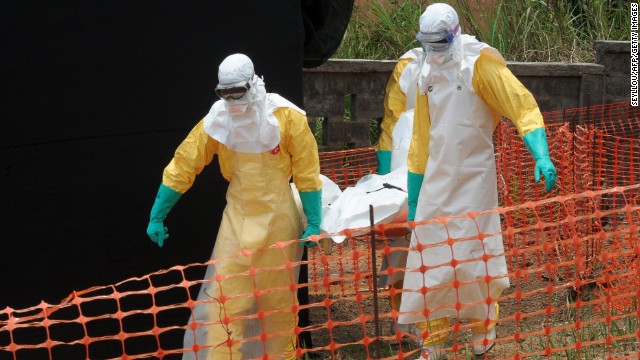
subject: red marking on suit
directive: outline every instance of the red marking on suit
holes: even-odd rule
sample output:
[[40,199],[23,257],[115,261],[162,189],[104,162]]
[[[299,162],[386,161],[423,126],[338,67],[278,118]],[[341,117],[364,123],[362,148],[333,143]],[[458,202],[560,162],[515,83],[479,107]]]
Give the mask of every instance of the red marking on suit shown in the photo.
[[280,152],[280,148],[279,143],[276,147],[269,151],[270,154],[272,155],[276,155]]

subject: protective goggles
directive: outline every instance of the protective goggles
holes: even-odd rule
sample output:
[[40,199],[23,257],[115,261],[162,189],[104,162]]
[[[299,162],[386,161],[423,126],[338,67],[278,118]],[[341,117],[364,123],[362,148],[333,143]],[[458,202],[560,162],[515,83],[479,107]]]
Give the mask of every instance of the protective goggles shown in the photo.
[[451,32],[446,31],[432,32],[427,33],[425,32],[419,32],[416,34],[416,38],[423,46],[427,51],[431,51],[440,52],[444,51],[449,48],[452,44],[456,35],[461,31],[458,23]]
[[245,96],[246,93],[250,90],[250,86],[249,82],[247,82],[238,86],[224,87],[220,87],[220,85],[216,86],[215,92],[221,99],[226,100],[232,99],[233,100],[238,100]]

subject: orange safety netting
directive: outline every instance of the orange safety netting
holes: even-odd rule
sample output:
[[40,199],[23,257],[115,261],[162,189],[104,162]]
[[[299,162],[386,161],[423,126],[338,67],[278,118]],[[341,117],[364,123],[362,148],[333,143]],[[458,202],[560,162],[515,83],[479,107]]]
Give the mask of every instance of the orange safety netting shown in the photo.
[[321,173],[329,178],[334,182],[342,189],[355,185],[357,181],[367,174],[376,173],[377,169],[377,159],[374,148],[361,148],[341,151],[323,152],[319,152],[319,158],[321,169]]
[[[309,351],[326,358],[345,359],[418,359],[421,348],[415,342],[432,334],[410,330],[390,332],[400,312],[391,306],[390,298],[403,290],[379,285],[379,276],[392,275],[405,268],[379,269],[384,259],[395,251],[406,252],[406,248],[394,246],[384,234],[430,223],[445,227],[462,218],[471,225],[492,213],[501,216],[501,232],[468,238],[450,238],[438,245],[447,246],[492,235],[501,235],[505,246],[503,254],[479,254],[462,262],[487,262],[499,255],[506,257],[510,286],[498,298],[485,298],[481,303],[500,303],[496,344],[489,358],[561,357],[566,358],[639,358],[640,312],[636,300],[640,292],[640,122],[629,102],[545,113],[551,157],[558,170],[557,190],[545,195],[543,183],[533,182],[533,163],[514,127],[505,121],[496,130],[495,141],[500,207],[493,211],[407,224],[380,225],[360,231],[345,229],[346,241],[334,245],[330,254],[315,246],[309,255],[309,283],[236,294],[206,301],[224,304],[231,298],[252,299],[273,292],[294,293],[298,287],[309,287],[311,325],[304,329],[296,327],[294,332],[311,331],[313,349],[296,348],[294,355],[304,359]],[[289,261],[276,268],[250,267],[246,273],[220,275],[209,279],[199,278],[207,265],[215,266],[219,259],[207,263],[178,266],[142,277],[76,292],[59,304],[42,303],[36,307],[18,310],[9,308],[0,311],[0,358],[106,359],[175,358],[208,347],[229,347],[253,341],[260,342],[279,334],[260,331],[252,337],[238,337],[231,333],[219,343],[201,343],[184,349],[182,340],[200,326],[225,326],[234,321],[265,318],[279,311],[260,308],[241,319],[222,316],[208,323],[188,322],[198,301],[195,295],[202,284],[212,284],[284,269],[292,275],[299,262]],[[370,148],[320,154],[322,173],[344,188],[353,185],[361,176],[375,171],[375,152]],[[471,358],[471,328],[478,323],[452,318],[447,329],[437,334],[449,334],[445,346],[450,358]],[[452,281],[449,288],[494,281],[498,278],[487,276],[470,281]],[[280,251],[287,246],[298,246],[299,239],[278,243],[268,251]],[[250,259],[265,248],[238,253],[235,258]],[[478,304],[455,302],[447,306],[460,310]],[[407,290],[425,294],[439,289],[422,288]],[[284,355],[273,353],[259,359],[281,359]],[[458,266],[455,258],[441,267]],[[494,320],[487,318],[476,320],[487,325]],[[301,308],[295,305],[285,311],[296,312]],[[420,268],[407,271],[422,272],[432,269]]]

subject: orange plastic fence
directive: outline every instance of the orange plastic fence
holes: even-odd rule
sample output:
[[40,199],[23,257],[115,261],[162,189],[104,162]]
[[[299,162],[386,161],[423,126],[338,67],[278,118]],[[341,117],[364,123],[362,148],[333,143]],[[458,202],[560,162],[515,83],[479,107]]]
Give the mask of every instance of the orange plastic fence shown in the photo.
[[[501,206],[491,212],[461,216],[472,223],[489,213],[498,213],[503,222],[500,234],[477,234],[481,236],[501,235],[504,241],[510,286],[497,298],[488,298],[482,301],[500,303],[496,347],[489,353],[491,359],[540,357],[640,359],[639,309],[636,300],[640,294],[640,144],[638,113],[626,103],[545,113],[551,156],[558,169],[558,188],[550,194],[544,194],[544,185],[533,183],[533,163],[513,127],[504,121],[496,131],[495,144]],[[273,268],[248,267],[246,272],[201,279],[205,268],[224,260],[180,266],[110,285],[75,292],[58,304],[44,303],[29,309],[5,309],[0,311],[0,359],[112,359],[180,358],[208,348],[230,348],[247,343],[263,343],[284,332],[258,329],[249,337],[229,332],[225,339],[184,347],[183,339],[200,327],[225,327],[232,322],[262,320],[281,311],[295,313],[301,308],[295,305],[283,310],[258,307],[252,313],[235,319],[222,314],[205,323],[189,322],[197,305],[208,304],[226,305],[232,298],[252,300],[277,291],[292,297],[298,287],[309,286],[311,325],[304,329],[295,326],[294,332],[310,331],[314,342],[311,349],[296,348],[289,353],[265,353],[258,359],[305,358],[310,351],[328,359],[418,359],[421,347],[415,344],[432,333],[411,330],[390,332],[400,312],[390,306],[389,298],[401,290],[378,286],[379,275],[392,275],[405,268],[378,269],[386,256],[408,249],[393,245],[384,234],[394,230],[431,223],[446,227],[455,218],[443,218],[420,223],[383,225],[365,229],[367,236],[351,228],[342,232],[348,238],[327,255],[317,246],[309,255],[310,281],[305,284],[290,283],[273,289],[260,289],[197,301],[197,290],[203,285],[216,285],[223,281],[237,281],[283,269],[292,279],[299,262],[293,259]],[[369,148],[321,154],[322,172],[344,188],[351,185],[364,174],[375,172],[375,152]],[[477,324],[452,318],[445,347],[450,358],[470,358],[470,328]],[[278,253],[288,246],[298,246],[299,240],[284,240],[271,248],[246,251],[231,258],[245,261],[262,252]],[[479,254],[468,261],[485,262],[497,255]],[[460,310],[475,304],[456,302],[449,306]],[[449,238],[443,245],[450,246],[469,239]],[[496,279],[489,276],[474,281],[487,283]],[[422,288],[414,290],[425,294],[435,289]],[[450,287],[460,287],[466,284],[454,281]],[[456,266],[456,259],[442,266]],[[427,269],[407,269],[416,273]],[[477,320],[489,324],[489,318]]]
[[368,148],[354,149],[341,151],[323,152],[319,153],[319,157],[321,169],[321,173],[332,180],[342,189],[355,185],[357,181],[367,174],[376,173],[377,169],[377,159],[374,148]]

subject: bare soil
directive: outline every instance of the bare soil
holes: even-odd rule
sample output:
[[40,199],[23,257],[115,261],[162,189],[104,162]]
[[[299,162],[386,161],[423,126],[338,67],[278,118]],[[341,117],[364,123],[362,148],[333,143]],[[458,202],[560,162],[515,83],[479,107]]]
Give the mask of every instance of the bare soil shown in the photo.
[[[320,359],[397,359],[400,355],[405,359],[420,359],[419,347],[411,337],[403,337],[400,341],[390,333],[392,322],[387,288],[380,289],[374,297],[370,267],[370,248],[364,240],[350,245],[345,244],[338,251],[334,248],[333,254],[322,258],[319,251],[309,259],[316,262],[315,275],[310,277],[310,282],[316,280],[319,284],[310,288],[312,339],[315,350],[314,357]],[[571,331],[571,326],[578,320],[584,323],[592,322],[593,332],[588,324],[583,326],[594,338],[581,340],[588,341],[596,340],[603,325],[602,313],[594,317],[592,307],[583,306],[577,311],[574,304],[578,297],[585,305],[596,298],[597,284],[592,283],[582,288],[579,296],[571,285],[574,279],[564,279],[558,273],[548,274],[542,269],[538,271],[510,281],[512,286],[504,292],[500,302],[500,321],[497,326],[497,344],[484,358],[489,359],[505,359],[517,357],[547,358],[544,354],[545,348],[568,347],[563,352],[554,352],[554,357],[567,358],[575,346],[575,339],[564,335],[564,331]],[[448,359],[470,358],[470,329],[464,329],[451,335],[446,345],[450,347],[458,346],[457,353],[448,351]],[[622,356],[626,348],[607,348],[602,342],[584,345],[582,354],[573,358],[588,358],[592,359]],[[380,335],[380,340],[366,346],[364,339],[374,338],[377,331]],[[373,317],[377,302],[378,330]],[[531,259],[528,265],[539,264],[541,259]],[[594,356],[582,356],[590,347]],[[637,350],[637,345],[632,342],[626,347]],[[545,334],[545,327],[553,330],[550,336]],[[378,254],[376,263],[378,269],[382,257]],[[569,330],[557,330],[565,325]],[[549,340],[555,343],[549,346]]]

